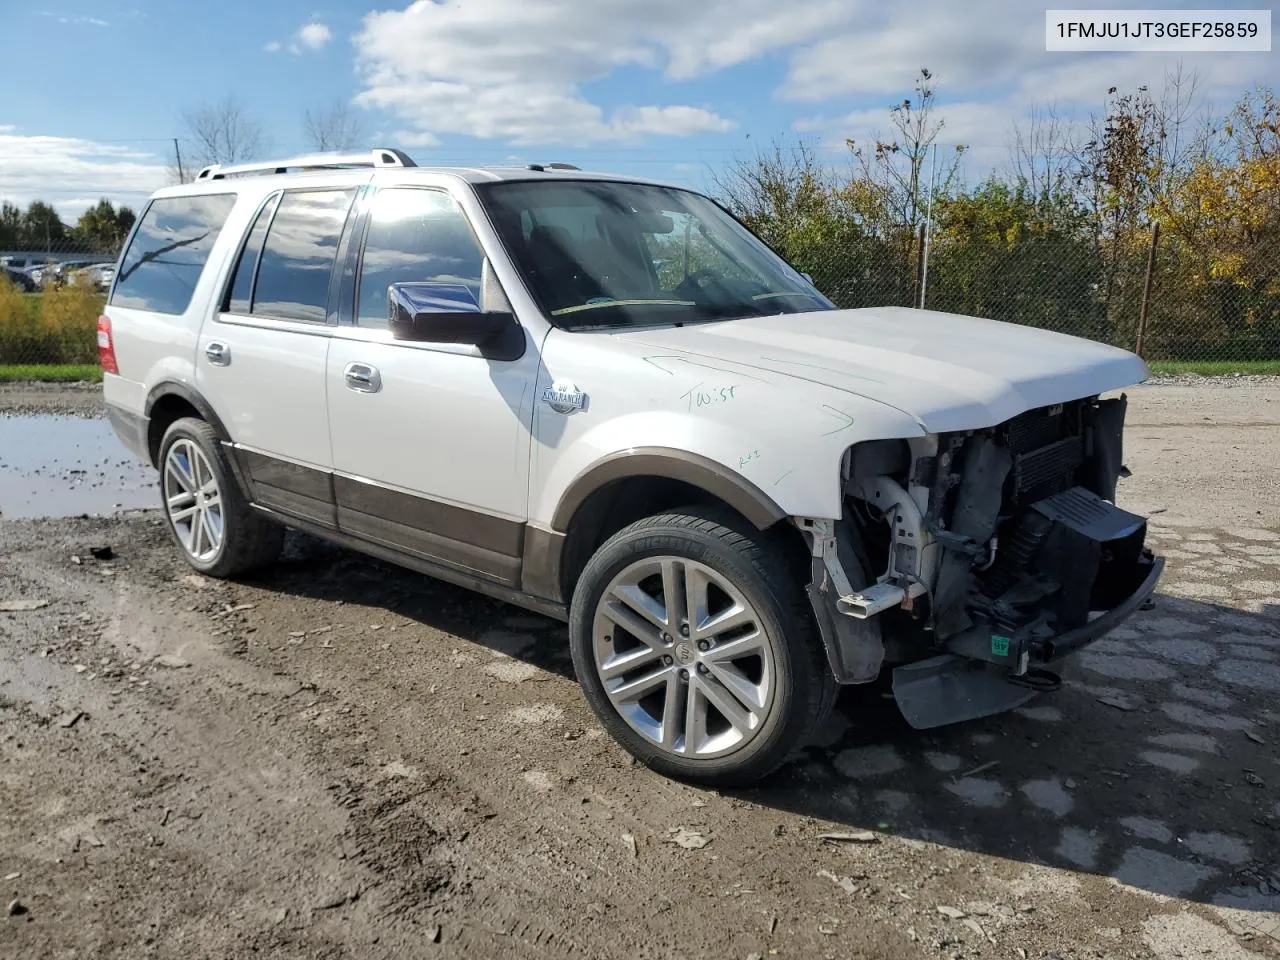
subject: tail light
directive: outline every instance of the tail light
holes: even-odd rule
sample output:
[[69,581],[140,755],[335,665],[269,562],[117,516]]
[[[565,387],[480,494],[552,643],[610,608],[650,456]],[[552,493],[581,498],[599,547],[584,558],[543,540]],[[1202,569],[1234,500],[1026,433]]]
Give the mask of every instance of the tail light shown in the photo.
[[104,314],[98,318],[97,327],[97,339],[100,364],[105,373],[118,374],[118,368],[111,331],[111,322],[109,317]]

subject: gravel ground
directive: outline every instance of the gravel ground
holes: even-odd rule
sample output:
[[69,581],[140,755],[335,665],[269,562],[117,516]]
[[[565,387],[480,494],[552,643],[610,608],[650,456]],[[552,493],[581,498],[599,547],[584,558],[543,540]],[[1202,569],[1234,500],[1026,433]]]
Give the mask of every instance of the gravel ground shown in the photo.
[[100,384],[82,383],[61,384],[57,383],[18,383],[0,383],[0,410],[11,413],[38,413],[69,414],[81,416],[105,416],[102,401],[102,389]]
[[[1171,565],[1157,605],[1073,661],[1063,688],[1010,715],[925,733],[909,731],[880,689],[848,690],[823,740],[758,789],[720,793],[674,784],[636,766],[600,732],[573,684],[562,625],[302,537],[292,538],[284,561],[256,580],[223,584],[191,574],[150,510],[103,518],[0,521],[0,605],[36,608],[0,613],[0,875],[11,917],[0,919],[0,957],[268,957],[901,958],[1280,958],[1280,493],[1280,386],[1271,381],[1157,385],[1133,390],[1123,505],[1153,512],[1152,535]],[[0,391],[0,408],[91,410],[93,393]]]

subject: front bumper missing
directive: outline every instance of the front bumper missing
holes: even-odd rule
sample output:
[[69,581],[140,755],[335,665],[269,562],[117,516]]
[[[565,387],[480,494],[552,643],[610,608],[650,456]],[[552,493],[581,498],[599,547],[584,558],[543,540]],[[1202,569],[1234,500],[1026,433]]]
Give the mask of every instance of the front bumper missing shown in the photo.
[[984,661],[1022,674],[1032,664],[1053,662],[1099,639],[1134,613],[1154,592],[1164,567],[1164,558],[1151,556],[1142,560],[1142,578],[1130,594],[1114,606],[1080,626],[1055,635],[1047,632],[1037,620],[1027,627],[1004,634],[994,630],[988,625],[979,625],[949,639],[946,644],[948,652],[970,659]]
[[1029,663],[1054,663],[1103,637],[1138,610],[1153,595],[1166,563],[1162,557],[1152,557],[1144,580],[1126,599],[1082,626],[1050,638],[1012,640],[1006,637],[994,638],[990,646],[979,649],[963,649],[893,669],[893,692],[902,714],[913,728],[926,729],[997,714],[1017,707],[1034,697],[1038,690],[1019,681],[1019,674],[1025,673]]

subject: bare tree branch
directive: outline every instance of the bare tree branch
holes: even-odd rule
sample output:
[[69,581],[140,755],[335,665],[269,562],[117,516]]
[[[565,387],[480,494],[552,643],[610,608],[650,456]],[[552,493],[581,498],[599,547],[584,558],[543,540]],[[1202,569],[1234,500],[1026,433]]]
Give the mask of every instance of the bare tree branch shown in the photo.
[[248,115],[242,103],[235,96],[229,96],[218,102],[203,104],[181,115],[190,154],[184,158],[184,169],[189,179],[202,167],[212,163],[227,164],[256,159],[262,155],[265,145],[262,127],[257,121]]
[[347,101],[337,100],[326,108],[314,110],[307,108],[304,117],[304,136],[310,147],[318,151],[351,150],[360,145],[364,135],[360,118],[352,113]]
[[[930,70],[922,68],[915,82],[915,99],[908,98],[891,108],[890,117],[897,136],[886,139],[876,138],[869,152],[852,139],[846,141],[860,172],[860,179],[881,194],[889,210],[892,225],[915,228],[921,218],[929,187],[924,181],[924,169],[931,149],[946,122],[936,114],[936,91],[933,85],[934,77]],[[947,153],[938,172],[937,189],[945,195],[956,177],[964,145],[957,145]]]
[[1034,197],[1051,196],[1067,188],[1068,174],[1075,151],[1071,127],[1065,118],[1059,113],[1055,104],[1031,107],[1024,122],[1014,122],[1012,129],[1011,159],[1017,179],[1025,183]]

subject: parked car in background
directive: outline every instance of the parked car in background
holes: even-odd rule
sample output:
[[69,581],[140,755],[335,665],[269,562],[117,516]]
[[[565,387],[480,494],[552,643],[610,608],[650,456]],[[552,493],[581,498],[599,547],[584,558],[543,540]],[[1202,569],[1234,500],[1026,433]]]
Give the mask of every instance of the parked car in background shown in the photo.
[[39,283],[26,272],[6,265],[0,269],[0,275],[24,293],[39,292]]
[[101,292],[106,292],[110,287],[115,275],[115,263],[97,263],[71,270],[64,278],[63,282],[74,282],[78,280],[88,283]]
[[116,274],[116,265],[113,263],[101,264],[96,270],[94,281],[95,285],[100,292],[107,292],[114,281]]
[[25,270],[29,270],[38,265],[42,265],[47,261],[43,258],[20,254],[10,254],[0,258],[0,265],[6,266],[14,269]]
[[840,687],[892,675],[894,698],[913,727],[928,728],[1006,711],[1061,683],[1048,667],[1114,629],[1152,595],[1164,563],[1145,547],[1146,521],[1116,505],[1126,399],[1102,395],[1147,378],[1144,361],[1125,350],[1026,326],[902,307],[841,310],[712,200],[686,189],[548,164],[506,169],[420,168],[397,150],[203,169],[192,184],[159,190],[140,217],[97,331],[109,416],[124,443],[160,470],[161,505],[175,544],[195,570],[231,577],[274,560],[286,525],[567,621],[575,673],[601,724],[640,761],[666,774],[709,784],[747,783],[769,773],[827,724]]
[[43,285],[53,284],[62,285],[70,281],[75,273],[89,269],[100,261],[84,258],[60,260],[48,266],[45,271],[41,281]]
[[47,259],[43,257],[21,254],[10,254],[0,258],[0,265],[21,272],[38,286],[42,283],[46,270],[53,261]]

